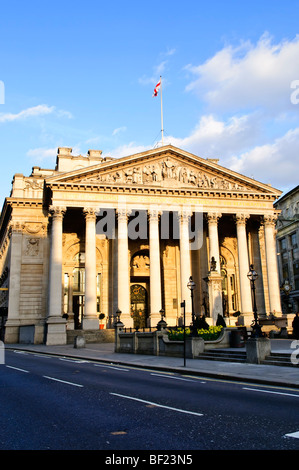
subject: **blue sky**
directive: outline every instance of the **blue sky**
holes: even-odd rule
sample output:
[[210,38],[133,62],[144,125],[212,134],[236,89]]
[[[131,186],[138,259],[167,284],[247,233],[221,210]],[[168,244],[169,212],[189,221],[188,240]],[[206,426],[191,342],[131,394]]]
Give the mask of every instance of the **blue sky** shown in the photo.
[[219,158],[220,164],[287,192],[298,184],[299,138],[299,29],[298,22],[299,0],[263,0],[237,1],[165,0],[161,2],[115,1],[18,1],[2,2],[0,16],[0,79],[5,100],[0,101],[0,155],[1,159],[0,186],[1,204],[10,191],[14,173],[30,174],[32,166],[55,168],[57,146],[73,147],[73,153],[85,155],[89,149],[101,149],[104,155],[119,157],[150,149],[161,139],[160,98],[152,98],[153,89],[162,74],[163,84],[163,109],[165,141],[203,157]]

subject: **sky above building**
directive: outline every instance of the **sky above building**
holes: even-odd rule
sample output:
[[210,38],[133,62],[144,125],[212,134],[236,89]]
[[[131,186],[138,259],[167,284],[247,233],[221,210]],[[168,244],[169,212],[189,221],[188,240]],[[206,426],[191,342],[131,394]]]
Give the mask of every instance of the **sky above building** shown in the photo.
[[0,204],[10,192],[13,175],[19,173],[30,175],[32,167],[55,168],[57,147],[72,147],[74,155],[86,155],[89,148],[102,150],[104,156],[121,157],[150,149],[161,144],[161,116],[160,95],[152,97],[154,88],[162,75],[164,141],[204,158],[219,158],[219,164],[286,192],[298,185],[299,139],[299,41],[298,28],[299,0],[214,0],[206,1],[198,0],[151,2],[112,0],[108,2],[100,0],[56,0],[32,1],[11,0],[2,3],[0,14]]

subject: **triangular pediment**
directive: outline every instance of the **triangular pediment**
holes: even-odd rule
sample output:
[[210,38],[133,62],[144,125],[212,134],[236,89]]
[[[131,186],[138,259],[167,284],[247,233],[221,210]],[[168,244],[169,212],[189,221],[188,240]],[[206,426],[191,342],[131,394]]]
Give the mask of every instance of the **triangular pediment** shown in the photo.
[[119,159],[104,159],[100,164],[82,169],[60,174],[47,179],[47,184],[98,185],[125,186],[147,186],[164,188],[191,189],[200,190],[249,192],[274,194],[278,197],[282,192],[271,187],[221,166],[213,159],[204,159],[170,145],[162,147]]

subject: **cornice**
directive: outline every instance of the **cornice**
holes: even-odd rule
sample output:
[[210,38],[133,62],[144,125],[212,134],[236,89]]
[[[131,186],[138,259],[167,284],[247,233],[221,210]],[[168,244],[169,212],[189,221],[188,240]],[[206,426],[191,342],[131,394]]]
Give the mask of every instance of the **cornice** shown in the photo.
[[54,182],[48,184],[52,191],[58,190],[90,192],[105,193],[123,194],[152,195],[188,196],[200,197],[204,198],[209,197],[213,198],[230,199],[255,200],[263,200],[274,201],[277,199],[277,195],[271,193],[244,191],[219,190],[196,188],[168,188],[156,186],[152,186],[120,185],[116,186],[107,184],[63,182]]

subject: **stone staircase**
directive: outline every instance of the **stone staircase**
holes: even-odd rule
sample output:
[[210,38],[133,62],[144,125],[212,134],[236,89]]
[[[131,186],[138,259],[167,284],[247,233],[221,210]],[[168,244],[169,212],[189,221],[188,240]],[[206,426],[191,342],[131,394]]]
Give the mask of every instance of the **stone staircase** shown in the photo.
[[268,356],[266,357],[264,361],[262,361],[262,364],[268,365],[272,365],[288,367],[298,367],[298,365],[292,363],[291,360],[291,355],[286,353],[277,353],[273,352]]
[[[246,351],[237,351],[233,349],[229,350],[213,349],[215,350],[206,351],[198,356],[197,359],[216,361],[232,362],[243,363],[247,363]],[[299,367],[299,366],[291,362],[291,355],[287,353],[277,353],[273,352],[268,356],[260,363],[266,365],[271,365],[287,367]]]
[[246,352],[242,351],[228,350],[213,349],[213,350],[206,351],[197,356],[198,359],[210,360],[215,361],[234,362],[245,363],[246,361]]

